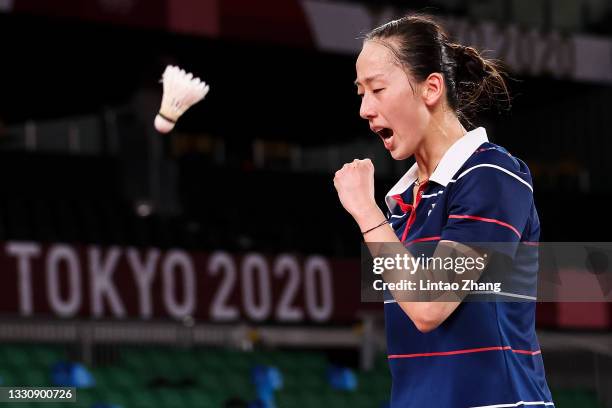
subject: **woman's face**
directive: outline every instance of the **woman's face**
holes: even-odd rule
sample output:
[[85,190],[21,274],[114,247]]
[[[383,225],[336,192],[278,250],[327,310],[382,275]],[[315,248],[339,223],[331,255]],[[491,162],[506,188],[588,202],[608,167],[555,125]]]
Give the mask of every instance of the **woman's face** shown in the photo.
[[397,160],[403,160],[413,155],[423,139],[424,131],[429,112],[420,95],[420,87],[413,81],[411,86],[408,75],[388,47],[376,41],[366,41],[356,63],[357,78],[356,82],[358,94],[362,97],[360,116],[368,121],[371,129],[378,134],[393,158]]

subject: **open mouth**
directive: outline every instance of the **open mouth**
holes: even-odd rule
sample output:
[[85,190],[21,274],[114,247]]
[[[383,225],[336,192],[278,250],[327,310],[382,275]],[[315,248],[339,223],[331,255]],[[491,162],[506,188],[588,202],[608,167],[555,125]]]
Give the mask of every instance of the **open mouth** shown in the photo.
[[392,137],[394,133],[392,129],[388,128],[383,128],[375,132],[384,140],[386,140]]

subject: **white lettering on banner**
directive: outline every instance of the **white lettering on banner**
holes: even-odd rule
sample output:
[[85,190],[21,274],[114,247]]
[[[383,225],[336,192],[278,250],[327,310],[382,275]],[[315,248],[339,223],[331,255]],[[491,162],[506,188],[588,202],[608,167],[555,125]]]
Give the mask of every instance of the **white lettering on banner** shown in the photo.
[[[324,321],[330,318],[333,308],[333,296],[331,276],[331,269],[325,258],[318,256],[312,256],[306,261],[305,270],[305,296],[307,309],[311,318],[317,321]],[[322,296],[319,302],[317,300],[317,292]],[[317,281],[319,282],[318,289],[317,288]]]
[[90,290],[92,312],[94,317],[102,317],[104,314],[104,297],[106,297],[111,307],[112,314],[116,317],[125,317],[126,312],[112,280],[112,277],[121,254],[119,248],[113,247],[108,250],[106,257],[102,260],[102,250],[98,247],[91,247],[88,252],[89,256]]
[[[464,19],[442,18],[444,26],[454,39],[464,44],[475,45],[484,50],[492,50],[492,57],[503,60],[514,72],[532,75],[550,75],[556,78],[566,78],[578,81],[612,83],[612,38],[580,35],[562,36],[557,32],[544,33],[531,29],[524,30],[515,25],[501,25],[489,22],[474,23]],[[409,10],[405,8],[385,7],[370,7],[363,5],[340,2],[313,0],[300,0],[318,49],[326,51],[350,54],[357,54],[361,48],[363,34],[383,23],[402,16]]]
[[[35,307],[33,301],[36,290],[44,291],[49,309],[58,316],[69,317],[88,311],[92,317],[126,318],[133,296],[138,296],[137,316],[150,319],[156,311],[178,319],[196,314],[198,306],[207,307],[198,302],[196,265],[191,254],[177,249],[165,252],[152,248],[142,252],[134,248],[89,246],[83,249],[64,244],[51,245],[45,250],[39,243],[23,242],[10,242],[5,245],[5,254],[14,259],[17,278],[18,309],[21,316],[33,316]],[[272,260],[259,253],[246,254],[238,264],[240,258],[218,250],[207,257],[205,281],[208,285],[209,277],[220,276],[219,280],[205,287],[206,293],[199,302],[207,302],[210,295],[210,307],[206,316],[213,321],[233,321],[243,318],[258,321],[272,319],[288,322],[297,322],[308,318],[319,322],[330,319],[334,309],[334,297],[331,267],[325,258],[318,256],[307,257],[302,264],[295,255],[281,254]],[[88,308],[83,301],[83,293],[89,293]],[[126,281],[131,276],[134,286]],[[153,293],[154,288],[159,288],[160,293]],[[279,287],[277,296],[272,290]]]
[[300,308],[293,306],[298,292],[301,277],[298,263],[294,256],[283,254],[276,259],[273,272],[275,277],[280,278],[287,274],[288,278],[280,299],[276,309],[276,318],[281,321],[291,322],[294,321],[301,321],[303,318],[303,312]]
[[[196,300],[195,287],[195,271],[190,257],[186,252],[179,250],[170,250],[166,256],[162,265],[163,287],[163,297],[165,306],[168,313],[175,318],[182,318],[190,315],[194,313]],[[182,271],[183,279],[183,300],[182,305],[175,297],[175,293],[176,280],[175,273],[176,269]]]
[[444,20],[444,24],[452,38],[461,43],[473,45],[481,49],[490,51],[488,57],[492,57],[502,60],[512,71],[536,76],[541,75],[550,75],[556,78],[576,78],[576,63],[573,39],[560,36],[558,32],[543,33],[535,29],[527,30],[521,30],[516,26],[512,25],[504,26],[487,22],[475,24],[459,19],[448,18]]
[[140,316],[144,318],[150,318],[153,313],[152,298],[151,294],[152,290],[152,285],[160,255],[160,251],[156,249],[149,249],[146,253],[145,262],[141,261],[137,250],[130,247],[127,251],[127,260],[137,285],[139,296],[139,306]]
[[[272,299],[270,285],[270,276],[268,267],[265,259],[260,254],[249,254],[244,259],[242,265],[242,292],[245,311],[248,317],[256,321],[264,320],[270,317]],[[259,297],[259,302],[256,301],[256,297]]]
[[213,253],[210,257],[207,270],[211,276],[216,276],[222,271],[226,272],[219,288],[216,293],[211,304],[210,315],[213,320],[220,321],[236,320],[239,316],[239,312],[238,308],[228,305],[230,295],[236,282],[236,267],[232,257],[228,253],[219,251]]
[[[82,292],[81,285],[81,275],[79,263],[76,251],[68,245],[58,244],[50,247],[46,260],[47,284],[47,294],[50,306],[54,312],[63,317],[72,317],[77,313],[81,305]],[[60,291],[60,264],[65,264],[68,277],[68,295],[66,300],[62,299]]]
[[20,313],[25,316],[29,316],[33,314],[33,303],[31,269],[30,257],[39,257],[41,249],[39,244],[28,242],[15,242],[13,243],[7,243],[5,248],[7,254],[17,257],[18,287]]

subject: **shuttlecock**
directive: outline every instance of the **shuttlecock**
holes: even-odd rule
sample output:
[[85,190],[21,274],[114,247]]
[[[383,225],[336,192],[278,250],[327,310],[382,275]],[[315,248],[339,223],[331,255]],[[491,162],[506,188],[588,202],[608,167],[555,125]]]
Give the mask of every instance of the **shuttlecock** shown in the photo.
[[209,86],[199,78],[194,77],[192,73],[188,73],[176,66],[168,65],[162,76],[161,82],[163,83],[163,94],[160,111],[155,118],[154,124],[156,129],[162,133],[168,133],[173,129],[177,121],[183,114],[187,110],[193,105],[203,99],[209,91]]

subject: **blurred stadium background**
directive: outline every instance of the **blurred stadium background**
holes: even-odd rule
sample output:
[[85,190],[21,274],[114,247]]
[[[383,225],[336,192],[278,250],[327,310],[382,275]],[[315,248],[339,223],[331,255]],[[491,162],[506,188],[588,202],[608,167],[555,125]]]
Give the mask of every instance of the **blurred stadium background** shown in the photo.
[[[609,204],[612,197],[612,101],[612,3],[608,0],[269,1],[221,0],[0,0],[0,267],[0,386],[78,385],[77,402],[51,406],[147,408],[274,406],[285,408],[386,406],[390,384],[386,363],[381,305],[359,303],[359,231],[338,203],[332,182],[333,173],[346,161],[367,156],[375,161],[379,197],[409,166],[392,161],[358,114],[359,101],[354,88],[354,60],[360,45],[358,35],[411,9],[438,14],[455,38],[480,46],[507,63],[512,73],[513,110],[509,112],[485,112],[478,123],[486,126],[493,140],[527,162],[535,176],[536,198],[542,224],[542,241],[609,241]],[[549,381],[558,408],[612,407],[612,306],[600,303],[543,303],[538,305],[538,328]],[[160,75],[167,64],[178,64],[211,84],[210,95],[184,115],[171,135],[161,136],[151,126],[161,99]],[[36,407],[38,403],[18,403],[17,407]]]

